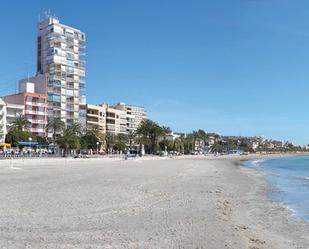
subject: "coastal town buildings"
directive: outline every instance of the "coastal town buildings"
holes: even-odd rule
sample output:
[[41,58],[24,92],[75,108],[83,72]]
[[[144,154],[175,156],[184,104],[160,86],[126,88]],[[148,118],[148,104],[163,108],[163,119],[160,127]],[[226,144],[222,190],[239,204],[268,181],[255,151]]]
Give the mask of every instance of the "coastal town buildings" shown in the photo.
[[95,105],[87,104],[87,129],[90,129],[94,127],[98,127],[101,132],[106,133],[106,132],[116,134],[127,134],[135,131],[143,120],[146,119],[146,112],[144,108],[132,105],[127,105],[123,103],[119,103],[115,105],[102,104],[100,105]]
[[111,107],[112,108],[118,109],[126,112],[126,116],[127,122],[126,123],[127,128],[127,132],[131,132],[136,130],[139,126],[141,122],[145,119],[147,115],[144,107],[136,106],[132,105],[128,105],[124,103],[121,102],[116,104]]
[[[22,84],[20,89],[22,92],[15,94],[2,97],[2,98],[7,104],[7,119],[8,117],[7,123],[9,124],[13,122],[17,115],[24,114],[25,116],[31,124],[29,130],[35,135],[42,137],[46,137],[47,113],[47,95],[38,93],[35,92],[35,84],[31,82],[26,82]],[[23,108],[23,112],[21,113],[19,108],[20,106]]]
[[172,131],[168,134],[165,134],[165,136],[160,136],[158,140],[161,141],[165,139],[166,140],[170,142],[174,142],[175,140],[180,138],[181,136],[185,136],[185,134],[183,133],[177,133]]
[[0,97],[0,143],[4,143],[5,141],[5,136],[7,131],[6,116],[7,116],[6,111],[6,104]]
[[88,105],[86,106],[87,112],[86,119],[87,125],[87,129],[91,129],[95,128],[99,130],[102,133],[106,133],[106,128],[107,130],[106,123],[106,118],[107,108],[107,104],[97,105],[86,104]]
[[11,126],[16,118],[17,117],[21,115],[24,115],[24,105],[22,104],[17,104],[7,103],[6,101],[6,124],[7,128],[6,131],[8,132]]
[[75,122],[79,122],[84,128],[86,125],[86,107],[85,84],[85,62],[84,58],[85,40],[85,34],[79,30],[72,27],[61,24],[57,18],[53,17],[48,17],[44,20],[40,21],[38,25],[37,48],[37,75],[46,75],[47,79],[48,111],[48,117],[60,118],[65,122],[66,126],[70,126]]
[[198,153],[202,153],[206,151],[206,143],[204,139],[197,138],[196,140],[195,138],[194,145],[194,152]]
[[122,110],[114,108],[110,106],[108,106],[107,109],[106,122],[107,126],[107,132],[115,134],[127,134],[127,115],[125,110]]

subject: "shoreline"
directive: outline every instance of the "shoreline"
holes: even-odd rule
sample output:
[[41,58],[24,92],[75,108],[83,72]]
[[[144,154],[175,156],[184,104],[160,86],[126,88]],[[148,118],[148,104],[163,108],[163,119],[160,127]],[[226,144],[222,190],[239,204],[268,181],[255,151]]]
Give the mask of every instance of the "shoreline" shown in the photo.
[[[236,166],[238,166],[251,169],[257,172],[264,181],[268,184],[269,188],[266,194],[269,199],[270,202],[278,203],[280,205],[284,206],[290,214],[291,217],[297,220],[303,221],[309,224],[309,220],[304,219],[301,217],[297,216],[296,211],[294,210],[288,205],[282,202],[273,200],[269,195],[275,191],[273,186],[266,178],[269,174],[263,170],[258,169],[258,168],[246,166],[245,163],[247,162],[251,162],[257,160],[263,160],[265,161],[283,157],[287,158],[288,157],[293,157],[298,155],[285,155],[287,156],[283,156],[277,157],[279,156],[271,157],[259,157],[247,160],[247,159],[234,162]],[[306,155],[299,155],[302,156],[308,156]]]
[[[309,228],[309,222],[301,218],[296,216],[294,212],[286,204],[272,200],[270,195],[273,190],[272,186],[265,178],[267,173],[254,168],[247,167],[243,162],[262,159],[270,160],[274,158],[282,157],[282,154],[281,156],[259,157],[242,160],[236,160],[232,163],[239,169],[240,173],[245,175],[255,181],[254,185],[256,186],[250,194],[255,195],[258,197],[247,206],[247,217],[251,217],[252,225],[258,221],[263,224],[260,229],[259,233],[265,236],[266,238],[271,234],[269,241],[273,237],[277,237],[277,241],[273,246],[273,248],[309,248],[309,238],[308,234]],[[299,155],[283,155],[283,157],[298,156]],[[254,212],[254,219],[252,216],[252,212],[255,208],[253,207],[258,207]],[[279,246],[275,244],[280,242],[284,242]],[[266,234],[263,230],[267,230]]]

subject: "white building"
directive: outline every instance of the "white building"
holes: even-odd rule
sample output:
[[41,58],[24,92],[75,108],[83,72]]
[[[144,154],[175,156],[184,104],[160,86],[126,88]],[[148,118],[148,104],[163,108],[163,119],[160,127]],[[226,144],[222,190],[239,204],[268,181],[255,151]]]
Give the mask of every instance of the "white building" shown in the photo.
[[20,104],[16,104],[6,103],[6,119],[7,131],[9,130],[12,124],[16,117],[20,115],[24,115],[24,105]]
[[6,112],[6,104],[0,97],[0,143],[4,143],[5,142],[5,138],[7,131]]
[[128,105],[124,103],[118,103],[110,107],[112,108],[124,111],[126,114],[126,123],[127,129],[126,127],[127,132],[134,131],[137,129],[142,121],[145,120],[147,115],[144,107],[136,106],[132,105]]
[[87,129],[90,129],[94,128],[98,129],[101,133],[106,133],[106,119],[107,105],[105,104],[99,105],[95,105],[87,104]]
[[84,58],[85,40],[85,34],[79,30],[62,24],[55,17],[50,17],[38,23],[37,50],[37,75],[47,75],[48,112],[48,118],[55,118],[60,117],[68,127],[75,122],[79,122],[82,126],[86,126],[86,107],[85,84],[85,62]]
[[131,105],[127,105],[123,103],[119,103],[111,106],[107,104],[95,105],[87,104],[87,129],[92,129],[90,128],[97,127],[103,133],[109,132],[115,134],[127,134],[132,131],[134,132],[138,127],[143,120],[146,119],[146,113],[144,108],[136,106]]
[[118,109],[109,106],[107,107],[106,120],[106,128],[107,132],[118,134],[122,133],[123,134],[127,134],[127,120],[126,111]]

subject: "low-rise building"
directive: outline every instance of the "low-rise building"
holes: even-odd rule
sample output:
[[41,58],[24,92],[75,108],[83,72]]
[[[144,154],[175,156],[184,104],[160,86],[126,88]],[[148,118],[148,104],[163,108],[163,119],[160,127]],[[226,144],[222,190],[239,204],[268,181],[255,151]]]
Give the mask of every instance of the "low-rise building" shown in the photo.
[[6,123],[7,129],[6,129],[8,132],[17,116],[24,115],[24,105],[22,104],[18,104],[6,103]]
[[28,82],[24,84],[23,92],[17,94],[5,96],[4,95],[3,100],[8,104],[22,105],[24,108],[24,114],[25,116],[31,124],[29,129],[34,135],[44,137],[46,136],[47,114],[47,94],[35,93],[35,83]]
[[206,151],[206,145],[204,139],[197,138],[196,140],[195,138],[194,151],[198,153],[202,153]]

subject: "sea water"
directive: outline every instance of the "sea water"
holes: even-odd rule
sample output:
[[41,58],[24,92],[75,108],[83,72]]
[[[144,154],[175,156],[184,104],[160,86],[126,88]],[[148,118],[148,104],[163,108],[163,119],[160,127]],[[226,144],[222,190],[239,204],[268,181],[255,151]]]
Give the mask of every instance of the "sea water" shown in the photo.
[[256,168],[257,169],[265,171],[267,173],[266,180],[270,183],[272,187],[271,198],[275,201],[283,203],[289,207],[293,212],[297,216],[301,218],[309,221],[309,156],[296,156],[292,157],[285,157],[272,159],[262,160],[255,160],[247,162],[246,163],[247,166]]

